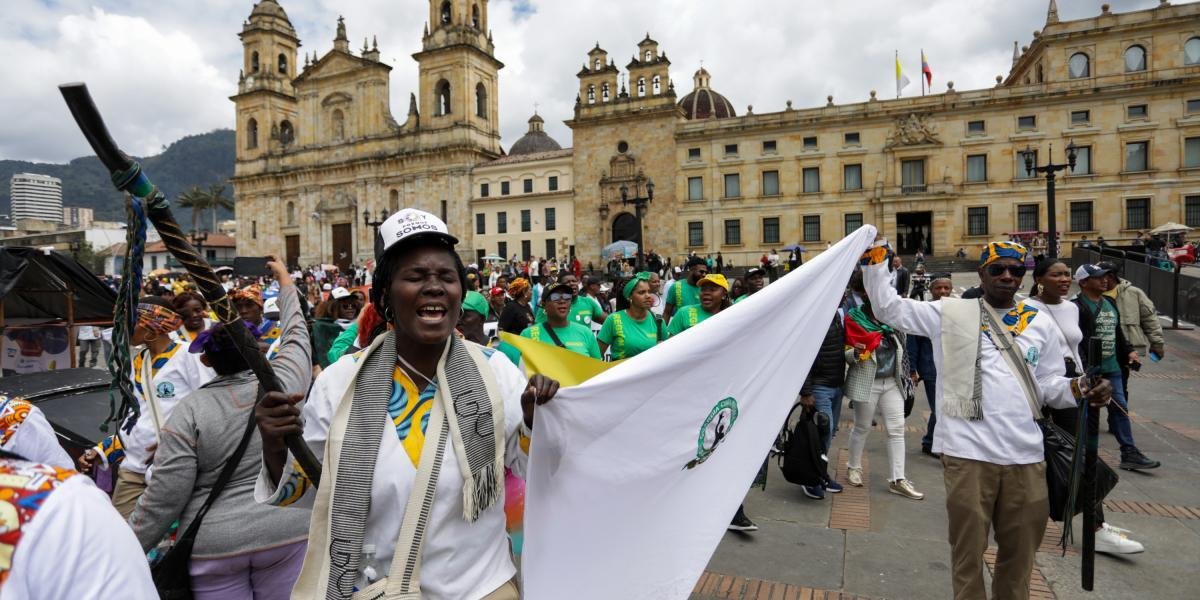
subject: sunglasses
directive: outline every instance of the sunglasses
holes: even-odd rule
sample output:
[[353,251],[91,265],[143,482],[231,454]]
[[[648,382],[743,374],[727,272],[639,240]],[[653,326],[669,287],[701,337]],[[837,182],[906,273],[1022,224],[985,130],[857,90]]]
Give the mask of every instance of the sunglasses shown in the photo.
[[554,302],[565,301],[569,301],[573,299],[574,294],[562,292],[551,293],[548,297],[549,301]]
[[1028,269],[1023,265],[1014,265],[992,264],[986,267],[986,271],[990,277],[999,277],[1006,271],[1015,277],[1022,278]]

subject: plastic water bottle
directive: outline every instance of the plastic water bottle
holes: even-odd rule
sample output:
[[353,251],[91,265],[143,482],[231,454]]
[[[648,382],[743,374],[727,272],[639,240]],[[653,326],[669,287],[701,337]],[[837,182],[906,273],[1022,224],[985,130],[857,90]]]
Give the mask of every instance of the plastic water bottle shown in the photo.
[[362,569],[362,574],[366,577],[368,584],[372,583],[379,577],[373,565],[376,549],[373,544],[363,544],[361,561]]
[[1151,361],[1156,363],[1160,361],[1161,360],[1161,356],[1160,356],[1156,353],[1154,351],[1150,351],[1149,353],[1149,357]]

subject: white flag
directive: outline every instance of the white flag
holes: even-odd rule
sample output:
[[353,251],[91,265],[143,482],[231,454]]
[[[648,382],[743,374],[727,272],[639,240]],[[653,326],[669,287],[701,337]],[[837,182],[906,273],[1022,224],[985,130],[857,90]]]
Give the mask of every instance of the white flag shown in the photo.
[[522,570],[526,600],[686,599],[715,549],[793,405],[859,257],[873,241],[877,231],[869,224],[755,295],[678,336],[577,386],[560,391],[554,401],[538,409],[527,483]]
[[910,80],[903,72],[900,61],[898,60],[898,51],[895,58],[896,84],[896,94],[899,99],[902,90],[910,84]]

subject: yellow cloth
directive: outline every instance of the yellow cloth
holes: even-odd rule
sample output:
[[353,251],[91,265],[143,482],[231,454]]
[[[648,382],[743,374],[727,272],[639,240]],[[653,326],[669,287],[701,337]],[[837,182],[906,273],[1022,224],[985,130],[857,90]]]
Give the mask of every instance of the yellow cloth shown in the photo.
[[590,358],[558,347],[501,331],[501,339],[519,350],[527,375],[541,374],[555,380],[564,388],[578,385],[614,366],[622,361],[606,362]]

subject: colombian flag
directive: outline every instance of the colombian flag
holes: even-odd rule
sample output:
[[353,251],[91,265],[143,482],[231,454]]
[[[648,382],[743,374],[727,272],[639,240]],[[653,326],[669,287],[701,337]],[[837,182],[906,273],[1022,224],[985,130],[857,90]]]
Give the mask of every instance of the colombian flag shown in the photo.
[[928,64],[922,48],[921,53],[922,74],[923,74],[927,82],[927,86],[931,88],[932,82],[932,73],[931,69]]

